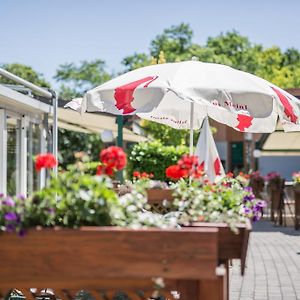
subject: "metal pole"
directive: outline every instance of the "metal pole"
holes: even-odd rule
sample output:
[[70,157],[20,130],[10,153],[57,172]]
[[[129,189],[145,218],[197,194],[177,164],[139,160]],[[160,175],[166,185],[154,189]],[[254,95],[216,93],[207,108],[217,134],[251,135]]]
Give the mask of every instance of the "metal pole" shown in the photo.
[[27,196],[27,180],[28,176],[27,171],[27,123],[27,118],[24,114],[20,120],[21,128],[17,129],[20,133],[19,140],[19,144],[17,147],[17,151],[20,151],[20,156],[19,175],[19,193],[25,196]]
[[[53,138],[52,146],[53,148],[52,152],[57,161],[58,157],[58,117],[57,113],[58,105],[58,99],[57,95],[54,91],[50,91],[52,92],[53,110],[53,115],[52,140]],[[55,178],[56,176],[57,178],[57,166],[55,166],[53,170]]]
[[52,98],[52,94],[48,91],[38,86],[11,73],[1,68],[0,69],[0,75],[5,77],[9,79],[19,83],[27,87],[41,95],[48,98]]
[[[191,102],[190,109],[190,150],[189,150],[191,157],[193,154],[193,137],[194,121],[194,102]],[[192,175],[190,175],[189,180],[189,184],[191,184],[192,180]]]
[[193,155],[193,135],[194,123],[193,125],[194,121],[194,102],[191,102],[190,107],[190,155]]
[[[118,115],[117,118],[118,131],[117,142],[117,146],[123,148],[123,117],[122,115]],[[117,179],[121,182],[123,182],[124,181],[123,172],[122,170],[117,173]]]
[[0,193],[2,193],[6,196],[7,190],[7,129],[6,110],[4,109],[0,109],[0,146],[1,144],[0,151]]

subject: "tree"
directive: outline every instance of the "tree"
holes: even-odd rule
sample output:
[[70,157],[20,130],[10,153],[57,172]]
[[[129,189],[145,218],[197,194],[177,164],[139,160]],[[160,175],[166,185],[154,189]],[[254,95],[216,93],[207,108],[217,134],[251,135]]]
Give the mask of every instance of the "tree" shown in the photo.
[[[32,83],[42,87],[49,88],[50,88],[50,84],[45,80],[43,75],[35,71],[32,67],[25,65],[17,63],[14,63],[10,64],[4,64],[0,67]],[[16,85],[17,83],[16,82],[0,76],[0,83],[5,84],[12,84]]]
[[[75,97],[81,97],[86,91],[95,87],[109,80],[111,76],[105,69],[105,61],[98,59],[91,61],[81,61],[78,66],[74,63],[67,63],[59,66],[54,77],[57,81],[61,83],[59,94],[60,98],[69,100]],[[81,151],[85,152],[89,155],[91,160],[98,160],[99,151],[102,147],[102,143],[100,135],[79,133],[61,129],[59,132],[59,144],[60,154],[62,158],[62,166],[65,167],[75,161],[74,153]]]
[[150,52],[153,57],[158,58],[161,51],[163,51],[166,59],[169,62],[173,62],[177,60],[181,60],[185,59],[192,44],[193,31],[188,24],[182,23],[176,26],[172,26],[169,28],[164,30],[162,34],[157,36],[154,40],[151,41],[150,46]]
[[107,72],[105,70],[105,62],[99,59],[92,61],[83,61],[78,65],[71,63],[67,63],[59,66],[54,77],[57,81],[62,83],[59,94],[61,98],[66,99],[70,99],[75,97],[82,96],[84,92],[96,86],[109,80],[112,76]]
[[135,53],[134,55],[126,57],[122,60],[122,64],[126,67],[125,68],[124,72],[126,72],[142,67],[146,66],[150,64],[151,64],[151,58],[150,56],[143,53],[141,54]]

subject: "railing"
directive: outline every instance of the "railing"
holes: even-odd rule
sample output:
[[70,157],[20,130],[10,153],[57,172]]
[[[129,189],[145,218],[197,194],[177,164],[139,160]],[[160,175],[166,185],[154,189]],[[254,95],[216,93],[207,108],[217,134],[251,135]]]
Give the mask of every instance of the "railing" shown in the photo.
[[[58,145],[58,124],[57,111],[58,101],[57,94],[52,90],[46,90],[26,80],[7,71],[1,68],[0,69],[0,75],[20,84],[30,89],[40,95],[50,99],[52,100],[53,110],[53,142],[52,140],[53,146],[53,154],[57,159]],[[55,167],[54,169],[54,173],[56,176],[57,172],[57,167]]]

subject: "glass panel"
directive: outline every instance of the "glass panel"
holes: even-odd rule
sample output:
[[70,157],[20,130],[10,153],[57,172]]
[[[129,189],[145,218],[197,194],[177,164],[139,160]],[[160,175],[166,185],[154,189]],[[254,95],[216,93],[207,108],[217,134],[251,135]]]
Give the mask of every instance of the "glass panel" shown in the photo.
[[30,194],[34,191],[38,190],[39,188],[39,173],[35,171],[35,167],[34,160],[35,156],[40,153],[40,129],[38,124],[33,124],[35,123],[30,122],[28,127],[27,130],[27,154],[28,152],[27,159],[27,193]]
[[19,164],[18,159],[19,139],[20,120],[11,117],[7,117],[7,195],[14,195],[17,193],[18,185],[18,175],[19,167],[18,169]]

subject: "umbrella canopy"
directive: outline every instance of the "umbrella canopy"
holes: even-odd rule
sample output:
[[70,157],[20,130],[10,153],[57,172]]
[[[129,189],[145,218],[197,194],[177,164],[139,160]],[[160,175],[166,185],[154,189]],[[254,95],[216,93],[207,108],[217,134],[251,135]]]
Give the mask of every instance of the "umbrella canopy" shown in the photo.
[[300,131],[300,103],[298,99],[268,81],[248,73],[240,71],[224,65],[194,61],[183,62],[152,65],[129,72],[115,78],[87,92],[81,102],[77,99],[66,106],[85,112],[103,111],[114,114],[121,115],[136,114],[142,118],[168,125],[178,129],[199,129],[206,115],[241,132],[274,132],[278,116],[285,131]]

